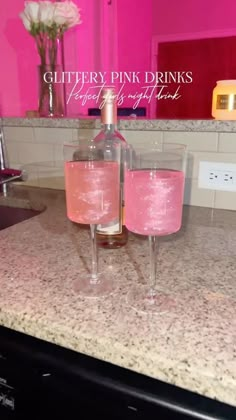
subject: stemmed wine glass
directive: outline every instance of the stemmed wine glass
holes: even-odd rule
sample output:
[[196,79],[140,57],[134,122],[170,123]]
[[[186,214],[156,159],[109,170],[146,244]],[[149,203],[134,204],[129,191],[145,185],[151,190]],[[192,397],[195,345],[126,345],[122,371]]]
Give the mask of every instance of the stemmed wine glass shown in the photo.
[[92,257],[90,274],[79,278],[75,284],[75,290],[81,294],[88,297],[96,297],[103,296],[112,292],[114,288],[111,276],[107,276],[105,272],[101,273],[98,268],[98,254],[96,236],[96,230],[97,224],[109,224],[119,220],[120,208],[120,146],[119,142],[107,140],[98,143],[91,140],[87,140],[80,143],[64,145],[65,179],[67,217],[73,222],[81,224],[89,224],[91,236],[91,251]]
[[186,158],[186,146],[184,145],[167,143],[163,144],[157,144],[149,145],[143,144],[133,148],[126,158],[125,183],[125,199],[126,213],[125,222],[126,226],[131,232],[142,235],[147,235],[149,240],[150,266],[150,279],[148,285],[137,284],[131,288],[127,296],[127,299],[130,305],[143,312],[162,312],[168,310],[173,305],[173,301],[168,293],[163,293],[157,290],[156,279],[156,266],[158,237],[172,234],[176,232],[181,228],[185,174]]

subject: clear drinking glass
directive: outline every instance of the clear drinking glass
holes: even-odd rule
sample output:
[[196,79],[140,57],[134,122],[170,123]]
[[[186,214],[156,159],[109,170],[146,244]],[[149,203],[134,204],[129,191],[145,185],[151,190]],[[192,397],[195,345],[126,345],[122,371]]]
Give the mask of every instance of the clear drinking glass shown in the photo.
[[66,203],[67,209],[67,217],[73,222],[81,224],[89,224],[91,235],[91,251],[92,257],[90,274],[78,278],[75,284],[75,290],[84,296],[93,297],[103,296],[114,291],[111,275],[107,276],[105,272],[100,273],[98,267],[98,254],[96,236],[96,228],[98,224],[110,224],[119,219],[120,209],[120,145],[118,142],[107,140],[98,144],[92,140],[88,140],[80,143],[64,145],[65,175]]
[[142,235],[147,235],[149,240],[150,266],[149,285],[136,284],[129,292],[127,298],[130,305],[143,312],[162,312],[170,309],[173,304],[173,300],[169,294],[158,291],[156,283],[156,266],[158,237],[172,234],[181,229],[185,173],[186,159],[186,145],[165,143],[167,144],[153,144],[149,146],[145,144],[132,148],[132,152],[127,154],[125,176],[125,193],[126,213],[125,222],[126,226],[131,232]]

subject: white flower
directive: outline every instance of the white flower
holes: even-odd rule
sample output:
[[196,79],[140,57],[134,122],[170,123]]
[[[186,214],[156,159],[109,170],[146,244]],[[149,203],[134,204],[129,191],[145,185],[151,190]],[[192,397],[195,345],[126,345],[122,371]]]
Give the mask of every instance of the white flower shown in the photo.
[[38,2],[28,1],[25,2],[25,7],[24,11],[20,14],[20,16],[26,29],[27,29],[29,32],[33,23],[37,24],[39,21],[39,6]]
[[55,8],[53,3],[49,1],[40,1],[39,4],[39,9],[38,14],[40,23],[42,23],[46,26],[51,26],[54,20],[54,10]]
[[58,25],[66,25],[67,28],[70,28],[76,25],[81,23],[80,15],[78,7],[71,1],[65,1],[63,2],[56,2],[54,3],[55,7],[54,18],[54,22]]
[[31,22],[28,17],[29,16],[26,16],[24,12],[21,12],[19,16],[20,16],[27,31],[30,31],[31,27]]

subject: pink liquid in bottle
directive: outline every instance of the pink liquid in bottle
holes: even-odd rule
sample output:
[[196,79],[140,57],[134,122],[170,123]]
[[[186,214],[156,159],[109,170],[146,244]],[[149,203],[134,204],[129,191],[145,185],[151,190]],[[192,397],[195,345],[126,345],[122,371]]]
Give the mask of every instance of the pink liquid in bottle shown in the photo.
[[73,161],[65,163],[65,175],[66,195],[67,215],[70,220],[77,223],[86,224],[108,223],[119,218],[119,166],[117,162],[87,161]]
[[178,231],[181,227],[184,184],[184,174],[182,171],[166,170],[148,170],[128,170],[125,174],[125,192],[126,214],[125,224],[128,229],[135,233],[145,235],[156,235],[158,236],[167,235]]

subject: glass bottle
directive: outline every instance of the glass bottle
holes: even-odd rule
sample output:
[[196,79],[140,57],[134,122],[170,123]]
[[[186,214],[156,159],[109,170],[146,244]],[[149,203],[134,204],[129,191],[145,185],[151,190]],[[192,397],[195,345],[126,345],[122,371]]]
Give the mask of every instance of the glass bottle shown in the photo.
[[[124,157],[124,151],[127,145],[126,141],[119,131],[117,129],[117,109],[116,96],[114,88],[107,87],[102,90],[101,99],[101,120],[102,128],[99,134],[95,137],[95,141],[114,140],[118,139],[121,143],[122,149],[122,154]],[[122,247],[127,243],[128,237],[128,232],[124,224],[124,208],[123,191],[124,169],[121,161],[121,203],[120,220],[115,225],[109,226],[97,225],[97,241],[99,247],[111,249]]]

